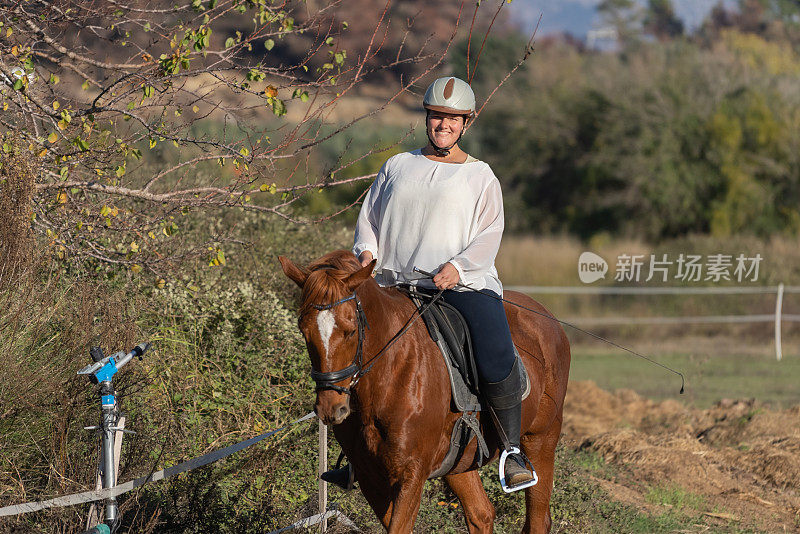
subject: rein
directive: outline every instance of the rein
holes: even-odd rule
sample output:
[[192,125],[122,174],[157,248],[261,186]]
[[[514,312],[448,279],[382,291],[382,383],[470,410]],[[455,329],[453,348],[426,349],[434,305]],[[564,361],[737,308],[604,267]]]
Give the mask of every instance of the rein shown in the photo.
[[[683,374],[667,366],[637,352],[616,343],[604,337],[579,327],[569,322],[558,319],[553,316],[546,314],[517,303],[509,301],[502,297],[482,293],[481,291],[459,282],[456,285],[499,301],[504,302],[528,311],[577,330],[641,358],[653,364],[661,367],[680,376],[682,383],[679,394],[683,394],[685,387],[685,380]],[[421,273],[426,278],[433,278],[435,274],[414,267],[414,271]]]
[[[341,370],[328,372],[317,371],[312,368],[311,377],[317,385],[316,391],[330,389],[346,395],[352,395],[352,390],[362,377],[368,373],[375,364],[386,352],[442,295],[445,290],[439,290],[430,301],[421,308],[416,309],[403,326],[383,347],[364,364],[363,357],[363,346],[365,335],[365,325],[368,330],[369,325],[355,289],[351,295],[333,303],[327,304],[312,304],[311,306],[319,311],[328,310],[354,299],[356,303],[356,315],[358,330],[358,343],[355,356],[351,364]],[[338,386],[334,383],[344,380],[350,376],[350,382],[347,387]]]

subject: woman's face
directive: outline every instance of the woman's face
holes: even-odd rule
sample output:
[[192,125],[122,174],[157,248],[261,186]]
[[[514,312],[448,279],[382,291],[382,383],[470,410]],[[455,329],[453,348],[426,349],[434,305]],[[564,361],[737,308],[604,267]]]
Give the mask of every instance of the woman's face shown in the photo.
[[442,147],[448,147],[454,144],[459,138],[464,126],[464,116],[460,115],[436,111],[430,111],[428,115],[427,124],[428,134],[430,138],[434,140],[437,146]]

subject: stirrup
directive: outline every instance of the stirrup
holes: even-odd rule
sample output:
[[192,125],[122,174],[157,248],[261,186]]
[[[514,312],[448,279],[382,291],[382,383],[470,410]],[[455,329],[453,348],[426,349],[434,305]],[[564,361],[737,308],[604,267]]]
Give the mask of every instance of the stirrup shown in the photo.
[[[506,493],[511,493],[534,486],[538,483],[538,476],[529,459],[522,453],[518,447],[512,447],[503,451],[500,457],[499,464],[499,476],[502,489]],[[529,467],[533,477],[531,480],[517,485],[509,487],[506,482],[505,475],[505,464],[508,457],[513,454],[517,454],[521,456]]]

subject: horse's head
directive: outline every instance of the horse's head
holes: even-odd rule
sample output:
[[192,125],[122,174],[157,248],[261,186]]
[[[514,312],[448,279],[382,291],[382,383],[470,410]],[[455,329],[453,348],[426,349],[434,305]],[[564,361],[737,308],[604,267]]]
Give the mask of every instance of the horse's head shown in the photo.
[[360,318],[360,302],[354,293],[360,285],[369,280],[376,261],[363,268],[351,252],[342,250],[330,253],[311,263],[307,269],[302,269],[285,257],[279,257],[284,273],[302,289],[302,298],[298,322],[299,327],[305,339],[312,366],[312,376],[317,384],[316,415],[327,424],[340,424],[350,413],[350,387],[352,377],[360,370],[362,362],[363,322]]

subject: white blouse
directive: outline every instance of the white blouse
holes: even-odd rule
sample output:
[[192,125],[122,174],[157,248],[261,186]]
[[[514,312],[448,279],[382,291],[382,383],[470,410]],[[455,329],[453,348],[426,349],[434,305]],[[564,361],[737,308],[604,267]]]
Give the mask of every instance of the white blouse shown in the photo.
[[[494,263],[504,229],[504,215],[501,189],[498,181],[488,164],[470,157],[464,164],[438,162],[428,159],[419,149],[390,157],[386,162],[365,197],[356,225],[353,252],[358,256],[367,249],[377,258],[376,279],[382,286],[400,282],[416,284],[425,287],[436,287],[430,279],[420,280],[421,274],[414,272],[414,266],[434,274],[447,262],[453,263],[459,274],[461,283],[478,290],[486,288],[502,295],[502,287]],[[456,286],[455,290],[467,290]]]

